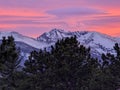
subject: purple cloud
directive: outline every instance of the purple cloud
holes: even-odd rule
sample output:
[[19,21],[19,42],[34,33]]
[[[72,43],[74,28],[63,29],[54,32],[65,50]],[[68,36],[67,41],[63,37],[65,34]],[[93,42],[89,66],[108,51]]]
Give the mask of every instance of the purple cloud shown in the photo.
[[41,25],[39,24],[44,25],[56,25],[59,24],[57,25],[65,24],[67,23],[60,21],[44,21],[30,20],[0,20],[0,24],[25,24],[23,25],[28,24],[32,24]]
[[41,8],[44,9],[48,8],[49,10],[49,8],[58,7],[58,6],[61,7],[61,5],[65,4],[67,6],[71,6],[72,4],[76,5],[76,3],[81,3],[81,1],[79,0],[74,1],[72,0],[63,0],[65,1],[57,0],[0,0],[0,5],[1,7],[14,8],[25,8],[23,7],[28,8],[36,9],[40,10]]
[[104,16],[100,17],[96,17],[96,18],[92,20],[88,20],[82,21],[87,25],[95,25],[96,26],[97,25],[101,26],[111,24],[111,25],[114,24],[118,25],[119,22],[120,24],[120,16]]
[[62,17],[63,16],[69,16],[73,15],[71,16],[76,15],[74,16],[79,15],[92,15],[96,14],[94,15],[99,14],[107,14],[107,12],[101,10],[90,8],[85,8],[81,7],[83,8],[65,8],[50,10],[46,12],[49,14],[51,14]]
[[50,17],[48,16],[20,16],[8,15],[0,15],[0,18],[9,18],[7,19],[11,18],[15,19],[13,18],[30,18],[28,19],[33,18],[36,19],[34,18],[41,19],[46,19]]
[[120,0],[103,0],[105,1],[97,0],[84,0],[84,3],[90,5],[101,6],[108,7],[109,6],[114,8],[115,7],[120,7]]

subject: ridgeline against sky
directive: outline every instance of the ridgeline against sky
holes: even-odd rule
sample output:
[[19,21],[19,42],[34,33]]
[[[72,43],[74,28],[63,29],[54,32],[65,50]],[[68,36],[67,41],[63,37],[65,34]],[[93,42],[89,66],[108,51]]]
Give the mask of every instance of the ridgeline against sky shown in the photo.
[[58,28],[70,31],[78,31],[82,30],[97,31],[111,35],[120,35],[120,0],[102,0],[104,1],[98,0],[0,0],[0,31],[16,31],[29,36],[35,37],[41,34],[54,28]]

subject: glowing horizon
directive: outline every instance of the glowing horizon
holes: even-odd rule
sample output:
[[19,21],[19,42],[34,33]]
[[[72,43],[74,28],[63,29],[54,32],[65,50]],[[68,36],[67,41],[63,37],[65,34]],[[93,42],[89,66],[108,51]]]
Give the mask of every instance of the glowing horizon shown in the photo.
[[54,28],[63,29],[69,31],[79,31],[84,30],[91,31],[95,31],[103,33],[114,36],[119,35],[120,37],[120,11],[119,13],[120,7],[120,0],[116,0],[116,2],[112,0],[107,0],[103,1],[99,0],[63,0],[65,1],[57,0],[11,0],[3,0],[1,1],[0,2],[0,31],[15,31],[31,37],[36,37],[45,32],[47,32]]

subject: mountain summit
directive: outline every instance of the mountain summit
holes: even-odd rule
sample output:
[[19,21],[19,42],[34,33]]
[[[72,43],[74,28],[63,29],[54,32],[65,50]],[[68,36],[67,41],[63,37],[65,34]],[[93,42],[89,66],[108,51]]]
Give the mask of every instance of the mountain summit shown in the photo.
[[36,39],[40,42],[43,42],[48,44],[48,46],[51,45],[55,44],[56,41],[61,39],[64,38],[69,37],[76,36],[78,41],[82,44],[86,46],[87,47],[91,47],[92,54],[97,55],[97,56],[102,53],[106,53],[111,52],[109,53],[114,53],[113,47],[115,43],[120,43],[120,38],[112,37],[108,35],[97,32],[91,31],[93,32],[87,31],[78,31],[72,32],[56,29],[54,29],[50,31],[43,34]]
[[24,43],[32,47],[36,48],[40,49],[38,48],[43,48],[47,46],[45,45],[48,45],[43,42],[37,42],[39,41],[33,38],[29,37],[28,37],[18,33],[19,32],[6,31],[7,32],[2,31],[1,33],[0,31],[0,41],[5,35],[5,37],[12,36],[13,36],[16,42],[19,42]]
[[58,40],[66,37],[71,37],[71,32],[66,32],[63,30],[58,29],[54,29],[49,32],[46,32],[37,38],[38,41],[42,41],[48,43],[54,43]]
[[83,31],[76,31],[74,32],[66,31],[58,29],[54,29],[48,32],[43,33],[42,35],[35,39],[30,37],[24,36],[23,35],[16,32],[0,32],[0,40],[1,40],[3,36],[10,36],[12,35],[14,37],[17,44],[17,46],[18,46],[23,49],[21,50],[26,52],[27,52],[27,53],[35,49],[39,49],[48,48],[52,45],[54,45],[57,40],[59,40],[63,38],[75,36],[77,37],[77,39],[80,43],[81,44],[85,45],[87,47],[91,47],[91,51],[94,56],[100,56],[100,54],[105,53],[109,53],[107,52],[114,53],[113,47],[115,43],[119,43],[120,45],[120,38],[111,37],[111,36],[97,32]]

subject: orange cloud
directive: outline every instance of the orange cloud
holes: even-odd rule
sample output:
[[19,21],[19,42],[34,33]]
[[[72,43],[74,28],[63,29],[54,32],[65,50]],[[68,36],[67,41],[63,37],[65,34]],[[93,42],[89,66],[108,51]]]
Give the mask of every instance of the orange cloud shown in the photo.
[[12,24],[13,25],[7,24],[0,24],[0,28],[5,29],[9,29],[16,28],[16,25]]

